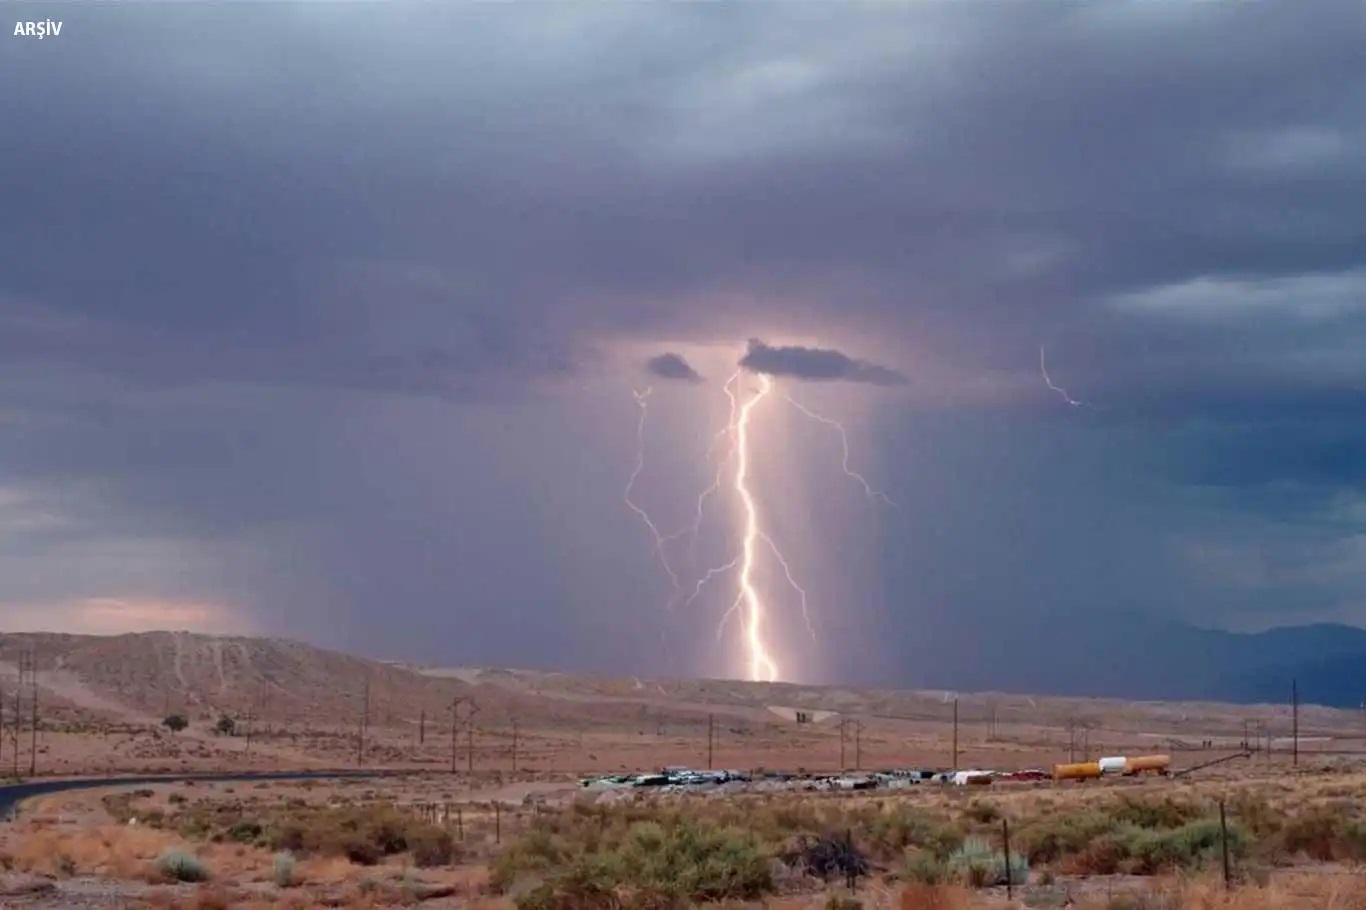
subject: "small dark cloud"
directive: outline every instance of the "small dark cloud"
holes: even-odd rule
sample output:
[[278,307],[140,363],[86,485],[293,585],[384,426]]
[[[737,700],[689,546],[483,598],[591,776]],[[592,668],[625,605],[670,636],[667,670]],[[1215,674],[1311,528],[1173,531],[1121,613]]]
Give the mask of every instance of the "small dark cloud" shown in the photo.
[[816,381],[843,381],[886,386],[903,385],[908,381],[904,375],[892,369],[872,363],[852,358],[838,350],[795,346],[770,346],[757,339],[750,339],[747,352],[738,365],[752,372],[781,376],[787,376]]
[[704,378],[678,353],[667,352],[650,359],[646,365],[648,372],[659,378],[697,383],[701,382]]

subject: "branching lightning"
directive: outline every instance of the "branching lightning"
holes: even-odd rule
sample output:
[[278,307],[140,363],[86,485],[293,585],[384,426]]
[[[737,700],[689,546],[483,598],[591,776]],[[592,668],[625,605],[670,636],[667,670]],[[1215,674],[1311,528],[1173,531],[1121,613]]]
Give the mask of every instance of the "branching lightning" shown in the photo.
[[[669,607],[680,602],[685,609],[696,602],[710,582],[736,572],[735,597],[717,625],[717,637],[720,641],[732,616],[739,616],[747,677],[755,681],[777,681],[783,674],[766,631],[773,613],[758,578],[762,556],[767,552],[796,597],[809,635],[815,640],[817,634],[809,611],[808,594],[763,521],[762,510],[751,484],[758,465],[752,444],[755,413],[775,389],[775,379],[768,374],[756,373],[757,388],[747,394],[741,389],[743,372],[737,369],[722,386],[729,403],[729,420],[714,434],[703,459],[709,466],[720,450],[711,483],[698,495],[689,527],[667,536],[642,508],[632,500],[631,493],[645,466],[645,422],[650,389],[634,392],[640,413],[637,429],[638,459],[623,496],[628,506],[640,517],[650,531],[656,553],[674,588]],[[690,595],[682,597],[683,585],[668,556],[668,543],[690,533],[689,552],[696,567],[696,549],[709,499],[725,489],[732,494],[739,511],[740,531],[737,552],[726,562],[697,573]],[[810,409],[784,394],[785,398],[806,417],[835,429],[840,435],[842,450],[841,471],[860,484],[869,499],[879,499],[895,508],[893,501],[851,468],[848,435],[842,424]]]
[[670,579],[673,591],[669,603],[670,607],[681,593],[682,587],[679,577],[669,561],[666,546],[668,539],[662,533],[646,511],[631,499],[631,493],[638,479],[645,467],[645,429],[648,412],[648,400],[652,392],[652,388],[648,387],[643,390],[633,390],[633,395],[639,410],[636,435],[637,441],[637,461],[623,494],[624,503],[640,517],[653,537],[654,549],[662,566]]
[[1045,382],[1048,388],[1059,394],[1066,403],[1074,407],[1079,407],[1084,406],[1085,402],[1072,398],[1066,390],[1054,383],[1049,375],[1046,364],[1045,347],[1041,345],[1039,349],[1040,361],[1040,371]]
[[842,424],[835,420],[815,412],[789,396],[785,396],[789,403],[809,418],[833,428],[838,432],[841,441],[842,451],[841,467],[844,474],[859,483],[869,499],[879,499],[889,506],[896,508],[896,504],[884,493],[874,488],[863,475],[850,468],[850,448],[846,429]]

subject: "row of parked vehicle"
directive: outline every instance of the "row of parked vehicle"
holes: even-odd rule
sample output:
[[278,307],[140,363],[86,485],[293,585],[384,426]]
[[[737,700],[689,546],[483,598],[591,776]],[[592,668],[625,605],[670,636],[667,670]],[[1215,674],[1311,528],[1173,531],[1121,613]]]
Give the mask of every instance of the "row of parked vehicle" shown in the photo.
[[733,770],[700,770],[672,766],[656,772],[586,777],[579,780],[582,787],[595,790],[630,788],[697,788],[731,784],[746,785],[755,789],[834,790],[897,789],[925,783],[938,783],[962,786],[988,784],[1000,780],[1023,781],[1043,781],[1053,777],[1049,772],[1036,769],[1006,772],[983,770],[898,769],[863,773],[832,773],[826,774],[767,772],[748,772]]

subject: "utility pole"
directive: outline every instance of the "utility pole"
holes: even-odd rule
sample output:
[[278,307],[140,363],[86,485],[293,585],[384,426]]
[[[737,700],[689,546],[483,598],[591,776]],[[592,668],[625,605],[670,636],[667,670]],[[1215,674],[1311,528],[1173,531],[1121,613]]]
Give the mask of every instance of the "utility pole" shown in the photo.
[[459,697],[453,697],[452,701],[451,710],[452,717],[451,724],[451,772],[453,775],[457,773],[457,742],[458,720],[458,709],[459,705],[463,699]]
[[20,737],[22,730],[22,694],[25,675],[27,671],[27,652],[20,652],[18,671],[19,675],[14,697],[13,722],[11,726],[12,766],[12,775],[14,779],[19,780],[19,759]]
[[1069,736],[1069,763],[1075,763],[1075,719],[1069,718],[1067,724],[1067,728]]
[[368,719],[370,687],[368,677],[364,684],[362,711],[358,725],[357,762],[358,767],[364,767],[364,741]]
[[854,767],[855,771],[861,771],[861,734],[863,725],[861,721],[856,719],[855,722],[855,762]]
[[32,777],[36,775],[36,757],[38,722],[39,718],[38,709],[38,686],[36,678],[36,655],[30,651],[29,663],[30,667],[30,678],[32,690],[31,707],[31,724],[29,776]]
[[252,728],[253,712],[251,704],[249,703],[245,713],[246,728],[245,733],[245,757],[248,763],[250,762],[251,750]]
[[707,766],[708,770],[713,770],[714,748],[714,714],[708,713],[708,720],[707,757]]
[[1298,766],[1298,722],[1299,700],[1298,695],[1297,680],[1292,679],[1292,766]]
[[959,726],[959,700],[956,696],[953,701],[953,726],[952,747],[953,751],[952,760],[952,770],[958,770],[959,756],[959,738],[958,734]]
[[511,769],[514,774],[517,770],[518,726],[517,719],[512,719],[512,742]]
[[419,743],[420,745],[425,743],[425,708],[420,711],[419,736]]
[[839,769],[842,773],[846,768],[845,752],[846,744],[846,735],[848,722],[848,718],[842,717],[839,725],[840,743],[840,750]]
[[472,776],[474,768],[474,728],[473,717],[477,714],[479,709],[472,698],[468,700],[469,706],[467,713],[467,773]]

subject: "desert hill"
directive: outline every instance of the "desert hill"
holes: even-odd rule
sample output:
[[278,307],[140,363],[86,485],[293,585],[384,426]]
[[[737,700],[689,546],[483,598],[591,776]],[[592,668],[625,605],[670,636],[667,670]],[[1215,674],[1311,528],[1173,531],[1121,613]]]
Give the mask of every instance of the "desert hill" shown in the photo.
[[[1243,708],[1212,702],[1154,702],[935,691],[900,691],[701,679],[659,680],[474,667],[428,668],[349,655],[283,639],[215,636],[185,632],[151,632],[110,636],[41,633],[0,635],[0,686],[12,693],[20,652],[34,653],[45,718],[85,717],[153,725],[169,713],[183,713],[199,724],[225,714],[287,724],[355,729],[368,705],[368,727],[415,730],[422,716],[432,726],[449,725],[452,699],[463,698],[477,705],[480,726],[505,729],[515,721],[525,729],[645,733],[668,728],[680,733],[705,729],[709,712],[738,729],[779,723],[782,709],[797,708],[864,719],[940,725],[949,723],[956,697],[963,724],[1128,729],[1177,740],[1211,734],[1241,735],[1247,717],[1288,729],[1288,704]],[[1362,726],[1361,713],[1304,705],[1300,715],[1301,732]]]
[[288,722],[341,725],[356,724],[364,713],[370,727],[416,725],[424,714],[434,724],[448,718],[455,697],[476,703],[481,722],[492,725],[509,724],[513,718],[548,729],[572,723],[578,728],[617,723],[622,713],[609,702],[587,698],[569,702],[504,679],[464,678],[341,653],[290,640],[158,631],[110,636],[33,633],[0,635],[0,686],[13,693],[21,653],[33,653],[44,716],[155,724],[170,713],[180,713],[198,721],[211,721],[223,714]]

